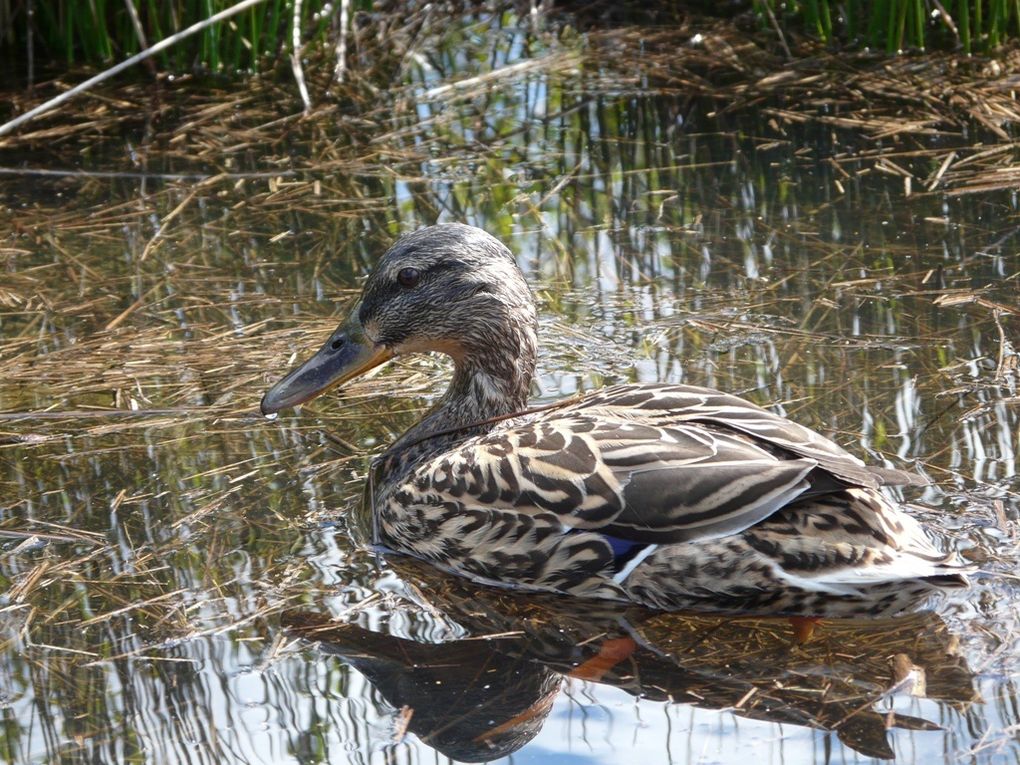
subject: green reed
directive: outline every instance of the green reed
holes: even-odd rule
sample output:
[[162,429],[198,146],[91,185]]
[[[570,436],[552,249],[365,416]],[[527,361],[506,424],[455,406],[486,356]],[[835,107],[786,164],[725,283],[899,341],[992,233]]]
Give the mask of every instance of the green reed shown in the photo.
[[[764,26],[769,29],[801,30],[827,43],[894,52],[910,49],[957,49],[969,54],[987,52],[1020,34],[1020,0],[768,0],[751,0]],[[143,48],[233,5],[237,0],[130,0],[137,16],[137,28],[126,0],[0,0],[0,61],[32,71],[35,65],[85,64],[99,68],[127,58]],[[295,0],[268,0],[171,47],[155,60],[161,70],[179,72],[200,70],[225,73],[265,71],[291,53]],[[309,49],[336,41],[340,1],[305,0],[299,20],[302,44]],[[349,12],[378,10],[372,0],[350,0]],[[415,0],[404,0],[391,6],[391,13],[414,11]],[[655,11],[668,12],[676,0],[658,0]]]
[[911,49],[958,49],[968,54],[989,52],[1020,33],[1020,0],[944,0],[940,3],[930,0],[844,0],[840,3],[829,0],[754,0],[753,5],[765,25],[773,26],[773,18],[782,28],[803,30],[825,42],[895,52]]
[[[0,0],[0,59],[15,64],[26,63],[30,50],[36,64],[83,64],[100,67],[122,60],[159,41],[235,4],[235,0],[132,0],[139,21],[140,35],[124,0],[24,0],[20,2]],[[294,22],[293,0],[268,0],[171,47],[156,59],[161,69],[172,71],[254,72],[267,67],[290,52],[292,27]],[[328,4],[326,0],[304,0],[300,21],[302,45],[315,45],[334,39],[339,3]],[[351,10],[370,10],[371,0],[351,3]]]

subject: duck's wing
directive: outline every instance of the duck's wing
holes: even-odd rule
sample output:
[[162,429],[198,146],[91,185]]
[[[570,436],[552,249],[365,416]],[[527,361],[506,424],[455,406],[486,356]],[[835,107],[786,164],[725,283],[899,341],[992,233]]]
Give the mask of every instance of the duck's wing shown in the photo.
[[682,423],[701,423],[725,432],[740,433],[752,439],[761,447],[775,452],[814,460],[823,469],[850,485],[874,489],[881,485],[924,485],[928,483],[921,476],[894,469],[866,465],[834,442],[805,427],[735,396],[712,389],[686,385],[648,385],[625,385],[610,387],[597,392],[570,409],[580,411],[603,411],[612,416],[624,416],[659,426]]
[[596,530],[614,539],[637,542],[668,543],[726,536],[748,529],[795,500],[842,490],[846,485],[812,458],[775,454],[742,435],[707,428],[700,423],[678,423],[663,427],[612,417],[605,412],[566,411],[549,413],[537,421],[500,430],[470,441],[423,466],[410,481],[407,491],[433,505],[514,509],[522,513],[555,513],[565,529]]

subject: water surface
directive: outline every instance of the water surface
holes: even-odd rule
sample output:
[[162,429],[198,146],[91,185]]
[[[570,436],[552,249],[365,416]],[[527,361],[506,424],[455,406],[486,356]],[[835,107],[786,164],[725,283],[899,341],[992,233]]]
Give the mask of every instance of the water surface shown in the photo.
[[[517,762],[853,762],[893,756],[902,762],[1018,762],[1017,449],[1018,209],[1009,190],[961,195],[926,187],[952,137],[902,137],[897,167],[918,180],[908,195],[903,176],[875,170],[872,140],[827,124],[777,122],[768,99],[732,110],[670,85],[670,60],[651,59],[640,32],[579,34],[563,24],[481,13],[430,29],[404,57],[371,59],[339,105],[302,119],[286,84],[256,83],[248,93],[167,91],[157,104],[136,84],[111,92],[137,109],[103,137],[71,134],[5,151],[3,164],[74,170],[67,176],[0,175],[0,570],[5,592],[0,607],[0,759],[10,762],[442,762],[483,758]],[[449,366],[439,358],[404,359],[349,389],[268,423],[256,414],[263,389],[328,334],[370,267],[396,235],[425,224],[456,220],[480,225],[510,244],[539,296],[543,348],[534,397],[544,401],[617,381],[682,381],[737,392],[819,430],[868,460],[920,472],[932,485],[903,492],[920,516],[948,531],[988,575],[927,613],[873,624],[832,624],[798,648],[785,621],[604,612],[487,593],[364,548],[349,521],[363,490],[368,461],[440,394]],[[604,660],[629,639],[640,649],[618,665]]]

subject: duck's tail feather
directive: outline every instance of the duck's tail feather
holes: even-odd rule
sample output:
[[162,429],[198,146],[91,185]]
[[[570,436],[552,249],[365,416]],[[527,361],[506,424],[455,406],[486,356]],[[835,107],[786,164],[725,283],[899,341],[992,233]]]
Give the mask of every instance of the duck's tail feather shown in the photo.
[[956,553],[941,550],[918,522],[875,490],[853,489],[838,495],[810,499],[789,507],[739,535],[706,541],[663,545],[636,567],[621,584],[646,604],[665,609],[692,597],[743,604],[750,609],[766,608],[790,613],[843,615],[854,614],[891,614],[909,608],[941,589],[968,586],[967,574],[975,570]]

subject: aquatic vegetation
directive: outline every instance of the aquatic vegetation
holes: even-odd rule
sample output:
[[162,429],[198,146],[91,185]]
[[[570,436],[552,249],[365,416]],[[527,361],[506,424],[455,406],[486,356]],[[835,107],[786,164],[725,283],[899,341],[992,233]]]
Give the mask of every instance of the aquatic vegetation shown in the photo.
[[[9,61],[16,62],[26,55],[33,55],[37,66],[54,61],[72,64],[109,65],[132,55],[159,41],[236,4],[236,0],[174,0],[170,2],[141,1],[128,3],[103,1],[85,3],[60,0],[56,2],[24,3],[14,8],[4,17],[6,39],[20,39],[30,47],[5,51]],[[157,59],[160,70],[172,72],[186,72],[202,69],[213,72],[254,74],[272,68],[275,62],[285,58],[290,43],[295,7],[293,0],[266,0],[233,17],[226,23],[209,27],[195,37],[180,41]],[[302,40],[309,44],[325,44],[331,40],[336,16],[326,4],[308,2],[299,19]]]
[[[929,58],[942,86],[926,92],[908,56],[879,64],[850,53],[795,69],[730,25],[592,30],[469,11],[437,26],[362,27],[356,71],[327,99],[333,64],[305,68],[314,108],[307,115],[290,76],[249,79],[240,91],[226,79],[114,82],[0,141],[0,708],[5,716],[1,755],[13,762],[239,762],[350,759],[433,762],[437,754],[415,734],[414,716],[387,703],[351,663],[324,659],[287,628],[302,612],[424,643],[499,637],[510,621],[468,631],[478,595],[408,573],[360,545],[348,511],[360,503],[371,455],[421,416],[449,377],[441,359],[398,361],[331,401],[267,423],[256,409],[273,371],[329,335],[342,305],[396,235],[442,219],[473,222],[507,240],[537,292],[543,349],[534,396],[545,402],[618,381],[673,381],[714,386],[774,407],[875,463],[913,466],[934,482],[901,497],[968,544],[967,557],[984,571],[971,593],[939,605],[936,619],[904,623],[886,660],[881,629],[862,644],[838,626],[791,650],[786,624],[731,630],[705,617],[666,622],[637,634],[691,661],[719,659],[719,670],[679,698],[636,698],[603,663],[567,683],[520,760],[571,750],[602,759],[707,751],[717,760],[853,758],[855,745],[908,762],[1016,760],[1018,644],[1017,338],[1017,167],[1008,79],[943,54]],[[792,716],[827,687],[846,691],[854,707],[816,725],[761,720],[774,670],[791,670],[777,699]],[[9,91],[6,107],[15,111],[60,90],[63,81],[39,81],[35,93]],[[543,616],[525,606],[514,632],[541,637]],[[579,659],[608,659],[596,634],[576,640]],[[897,680],[919,676],[899,655],[929,672],[926,692]],[[747,659],[732,684],[718,687],[737,654]],[[517,654],[550,658],[537,641]]]
[[911,49],[932,49],[959,48],[969,55],[973,52],[989,52],[1020,35],[1020,6],[1011,0],[953,0],[934,2],[926,0],[852,0],[836,3],[825,0],[796,0],[792,3],[773,0],[754,0],[754,5],[763,22],[768,23],[781,35],[781,27],[799,26],[825,42],[853,46],[864,46],[893,53]]
[[[317,57],[324,53],[335,58],[338,74],[367,39],[357,31],[372,19],[393,26],[459,11],[453,3],[444,9],[422,2],[379,3],[372,0],[262,0],[224,21],[178,42],[157,57],[156,66],[163,72],[179,74],[201,71],[228,74],[263,74],[295,55]],[[794,37],[806,33],[826,43],[837,43],[844,48],[866,47],[891,53],[908,49],[959,49],[966,53],[990,52],[1020,35],[1020,10],[1012,0],[901,0],[797,1],[751,0],[763,32],[776,36],[778,44],[790,54]],[[0,14],[0,55],[32,82],[34,70],[44,70],[54,63],[108,66],[238,4],[236,0],[133,0],[127,3],[98,0],[87,3],[65,0],[29,2],[6,4]],[[691,13],[687,6],[667,0],[651,4],[591,4],[574,9],[593,22],[603,16],[610,25],[659,21],[675,22]],[[475,12],[497,15],[521,10],[510,4],[476,4]],[[731,11],[714,8],[716,15],[741,15],[745,9],[738,5]],[[549,14],[555,8],[535,6],[536,13]]]

